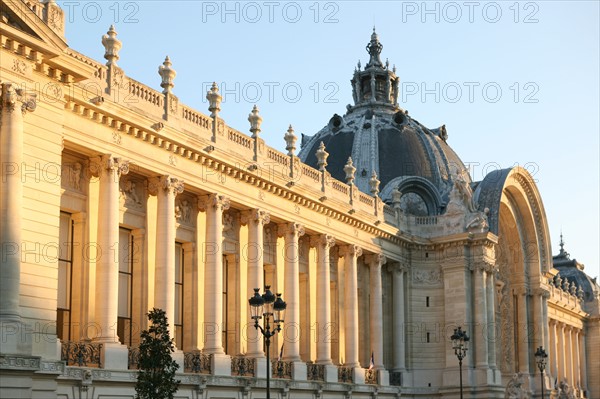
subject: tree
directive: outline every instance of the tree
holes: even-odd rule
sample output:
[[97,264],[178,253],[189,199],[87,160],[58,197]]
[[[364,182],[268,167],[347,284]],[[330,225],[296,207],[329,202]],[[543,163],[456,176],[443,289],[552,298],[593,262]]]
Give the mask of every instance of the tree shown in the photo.
[[175,379],[175,374],[179,366],[172,358],[172,353],[175,349],[172,338],[170,338],[167,319],[165,312],[161,309],[153,308],[147,315],[152,324],[149,329],[141,332],[141,342],[139,348],[139,371],[135,388],[137,399],[173,399],[175,393],[178,389],[180,381]]

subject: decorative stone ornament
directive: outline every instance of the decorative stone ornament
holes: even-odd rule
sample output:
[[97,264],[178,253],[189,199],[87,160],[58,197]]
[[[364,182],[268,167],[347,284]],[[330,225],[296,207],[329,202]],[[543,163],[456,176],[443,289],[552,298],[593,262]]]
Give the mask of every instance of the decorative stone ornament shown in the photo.
[[375,197],[378,195],[380,182],[377,178],[377,173],[373,169],[371,177],[369,181],[370,193]]
[[259,133],[261,132],[260,126],[262,122],[262,118],[259,114],[259,110],[257,106],[255,104],[253,108],[249,115],[248,120],[249,121],[251,126],[250,128],[250,132],[252,132],[252,138],[257,138]]
[[160,86],[164,89],[163,94],[170,93],[172,88],[174,87],[174,79],[177,74],[175,70],[171,68],[172,64],[169,57],[167,55],[162,65],[158,69],[158,74],[162,77],[162,81]]
[[292,127],[292,125],[289,125],[289,127],[287,131],[284,136],[284,139],[286,143],[286,150],[288,151],[288,155],[290,156],[294,156],[295,154],[297,138]]
[[112,65],[117,66],[116,62],[119,58],[118,53],[122,47],[122,42],[116,38],[117,34],[113,24],[111,25],[106,35],[102,36],[102,43],[105,48],[105,52],[104,57],[107,61],[106,65],[108,66]]
[[343,169],[346,175],[345,177],[346,181],[347,184],[352,185],[354,184],[356,168],[353,166],[353,162],[351,157],[349,157],[347,162]]
[[329,153],[325,150],[325,146],[323,142],[321,141],[320,145],[317,151],[316,150],[316,155],[318,162],[319,169],[320,171],[324,171],[326,166],[327,166],[327,159],[329,155]]
[[208,108],[211,113],[211,118],[217,118],[218,114],[221,109],[220,106],[222,97],[219,92],[216,82],[213,82],[211,89],[207,93],[206,98],[209,102],[209,108]]
[[400,207],[402,192],[399,191],[397,187],[393,189],[391,194],[392,196],[392,202],[393,206],[395,209],[399,209]]

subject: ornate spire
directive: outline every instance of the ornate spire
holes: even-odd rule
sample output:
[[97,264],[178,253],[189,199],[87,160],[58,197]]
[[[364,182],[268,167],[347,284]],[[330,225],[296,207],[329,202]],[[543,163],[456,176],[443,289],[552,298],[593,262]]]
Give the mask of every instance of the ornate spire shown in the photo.
[[375,30],[375,27],[373,27],[373,32],[371,36],[371,41],[366,47],[367,52],[370,54],[370,59],[368,63],[364,69],[368,69],[372,67],[376,67],[383,68],[383,64],[380,58],[381,51],[382,53],[383,45],[379,41],[378,36]]
[[362,71],[359,62],[351,80],[353,97],[355,106],[382,106],[391,107],[396,110],[399,108],[397,101],[399,93],[399,83],[400,79],[396,76],[395,70],[390,70],[390,62],[386,59],[385,65],[381,62],[380,55],[384,46],[380,42],[377,34],[374,28],[369,44],[365,47],[371,58]]

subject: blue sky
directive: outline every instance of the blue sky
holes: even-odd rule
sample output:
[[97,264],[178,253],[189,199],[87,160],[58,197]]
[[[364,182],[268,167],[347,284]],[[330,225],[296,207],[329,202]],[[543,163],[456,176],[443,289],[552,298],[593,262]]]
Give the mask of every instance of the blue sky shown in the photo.
[[558,252],[559,235],[562,228],[568,252],[584,264],[589,275],[599,276],[599,144],[600,48],[599,3],[595,1],[475,2],[351,1],[325,2],[260,1],[254,2],[172,1],[58,1],[67,14],[66,38],[72,48],[103,62],[102,36],[113,23],[123,44],[118,63],[128,76],[160,90],[158,67],[168,54],[177,73],[174,90],[181,102],[207,113],[206,89],[215,80],[224,94],[221,115],[229,125],[249,135],[247,115],[256,102],[264,119],[261,136],[273,147],[284,150],[283,136],[290,123],[298,133],[313,134],[322,128],[334,113],[344,114],[346,105],[352,102],[350,80],[358,59],[365,66],[367,59],[366,47],[374,24],[383,45],[382,59],[388,58],[400,77],[401,104],[413,117],[429,127],[447,126],[450,144],[470,169],[473,180],[481,180],[487,171],[517,165],[527,168],[536,179],[548,217],[554,253]]

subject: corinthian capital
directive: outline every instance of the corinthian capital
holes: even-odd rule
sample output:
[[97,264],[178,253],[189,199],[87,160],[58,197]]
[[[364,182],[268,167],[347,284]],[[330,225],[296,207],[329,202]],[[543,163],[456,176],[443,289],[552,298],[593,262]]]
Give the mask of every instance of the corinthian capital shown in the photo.
[[299,237],[305,234],[305,230],[303,225],[299,223],[295,222],[289,222],[291,223],[286,223],[278,225],[278,232],[279,236],[290,235],[298,235],[298,238]]
[[373,266],[380,266],[386,263],[387,259],[384,255],[379,253],[380,254],[369,254],[365,255],[365,262],[370,265]]
[[198,204],[200,211],[206,211],[210,206],[214,209],[227,210],[230,206],[230,198],[224,195],[218,194],[213,192],[212,194],[199,197]]
[[129,173],[129,161],[123,159],[119,157],[116,157],[111,154],[103,154],[103,155],[90,159],[90,173],[95,177],[99,177],[103,173],[107,173],[115,178],[117,182],[121,175],[125,175]]
[[163,176],[159,177],[159,187],[164,190],[169,194],[177,195],[182,193],[184,187],[183,180],[179,180],[178,178],[169,176],[168,174]]
[[12,83],[2,83],[2,91],[0,105],[0,109],[6,110],[10,113],[14,112],[19,105],[22,113],[28,112],[33,112],[36,108],[37,104],[36,102],[37,98],[35,93],[26,92],[26,90],[15,88]]
[[335,239],[332,235],[326,234],[322,234],[320,235],[311,237],[310,244],[312,247],[320,246],[324,247],[326,249],[331,249],[335,244]]
[[354,257],[358,257],[362,255],[362,248],[357,245],[350,244],[344,246],[342,251],[340,253],[341,255],[346,256]]
[[270,223],[270,215],[267,211],[260,209],[253,209],[247,210],[242,212],[240,220],[243,226],[249,223],[255,223],[263,226]]

